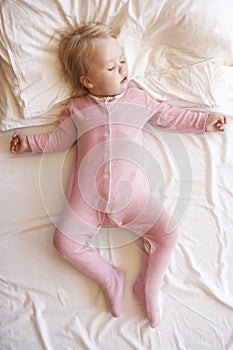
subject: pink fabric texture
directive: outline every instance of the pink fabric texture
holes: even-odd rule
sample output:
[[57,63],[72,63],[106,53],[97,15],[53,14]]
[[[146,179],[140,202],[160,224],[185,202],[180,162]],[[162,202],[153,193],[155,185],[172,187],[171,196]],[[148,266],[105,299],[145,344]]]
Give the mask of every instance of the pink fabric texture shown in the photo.
[[54,245],[61,255],[82,272],[99,284],[105,295],[111,314],[117,318],[120,314],[123,296],[124,278],[123,271],[104,260],[94,247],[89,246],[88,240],[98,233],[99,229],[106,226],[110,227],[121,226],[134,232],[145,241],[149,242],[150,250],[144,253],[141,271],[134,285],[134,292],[144,307],[148,317],[151,327],[157,327],[160,319],[158,301],[159,291],[173,250],[177,241],[178,233],[176,229],[168,234],[167,227],[171,215],[151,195],[147,177],[142,167],[143,149],[143,143],[142,130],[147,122],[159,128],[179,132],[204,132],[208,114],[199,112],[192,112],[168,106],[153,99],[144,91],[136,88],[129,88],[124,94],[113,99],[106,98],[98,99],[89,95],[71,99],[61,114],[59,126],[52,132],[41,135],[30,135],[28,139],[33,152],[54,152],[67,150],[76,142],[76,156],[67,193],[67,198],[61,218],[54,235]]

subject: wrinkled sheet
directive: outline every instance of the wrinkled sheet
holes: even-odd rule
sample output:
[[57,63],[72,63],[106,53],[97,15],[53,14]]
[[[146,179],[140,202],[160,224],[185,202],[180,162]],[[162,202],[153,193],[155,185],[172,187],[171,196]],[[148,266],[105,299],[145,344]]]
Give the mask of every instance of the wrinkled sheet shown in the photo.
[[[233,51],[232,4],[227,1],[214,1],[205,4],[205,11],[202,1],[89,1],[37,1],[22,0],[1,2],[1,39],[1,96],[2,129],[0,136],[0,349],[97,350],[121,349],[134,350],[197,350],[233,350],[233,272],[232,268],[233,222],[232,216],[233,198],[232,181],[233,177],[232,72]],[[40,73],[44,77],[48,56],[43,56],[39,48],[34,46],[33,55],[37,55],[37,79],[31,80],[30,54],[26,63],[23,45],[17,45],[19,39],[15,35],[20,33],[25,48],[30,47],[32,38],[36,36],[38,43],[46,41],[61,24],[60,17],[66,25],[79,20],[102,20],[119,24],[122,28],[120,39],[126,47],[133,83],[145,88],[156,97],[182,107],[224,112],[228,115],[228,124],[225,133],[203,135],[185,134],[179,135],[146,129],[145,142],[162,174],[162,178],[154,178],[155,195],[164,197],[166,206],[173,212],[177,207],[181,234],[161,289],[160,299],[161,311],[161,325],[155,330],[150,328],[144,312],[132,292],[133,283],[140,270],[142,247],[131,234],[120,229],[104,229],[92,243],[107,260],[123,269],[125,273],[125,288],[122,314],[119,319],[112,318],[108,311],[103,295],[99,287],[75,269],[57,254],[52,244],[53,224],[58,218],[62,208],[62,199],[58,187],[62,183],[65,191],[67,185],[74,152],[46,155],[34,155],[27,153],[17,156],[11,155],[8,148],[13,128],[22,127],[25,133],[43,132],[53,129],[56,118],[55,110],[67,95],[65,87],[60,85],[54,70],[46,73],[46,79],[39,80]],[[22,26],[22,21],[13,22],[17,5],[17,16],[28,16],[28,26]],[[36,23],[35,16],[39,9],[40,17]],[[62,163],[62,174],[56,172]],[[7,46],[15,39],[15,46]],[[45,197],[50,204],[49,213]],[[30,26],[32,15],[34,26]]]

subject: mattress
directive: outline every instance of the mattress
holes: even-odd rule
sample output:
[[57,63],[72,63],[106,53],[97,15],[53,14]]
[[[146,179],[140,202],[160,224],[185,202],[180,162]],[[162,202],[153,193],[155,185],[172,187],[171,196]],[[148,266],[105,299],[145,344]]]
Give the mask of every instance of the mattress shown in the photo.
[[[233,121],[233,4],[229,0],[206,2],[204,8],[202,0],[145,0],[86,0],[57,0],[49,1],[11,0],[1,2],[0,61],[1,78],[0,83],[0,279],[0,349],[9,350],[53,349],[66,350],[107,350],[111,349],[154,350],[233,350],[233,273],[232,269],[233,221],[232,217],[233,193],[231,183],[233,176]],[[72,165],[74,150],[46,155],[26,153],[15,156],[9,150],[12,133],[19,129],[26,134],[46,132],[55,128],[59,112],[66,102],[70,92],[62,78],[56,52],[59,29],[75,27],[79,22],[99,21],[119,27],[119,40],[125,48],[132,85],[145,89],[155,98],[172,105],[187,109],[214,112],[226,115],[228,122],[224,133],[178,134],[147,127],[144,132],[146,146],[160,175],[155,179],[153,168],[149,170],[155,196],[163,197],[166,207],[177,217],[180,230],[180,236],[160,291],[161,323],[155,330],[150,327],[144,311],[132,292],[132,287],[140,269],[143,250],[141,243],[129,232],[120,228],[103,229],[92,242],[103,257],[111,263],[122,268],[125,274],[125,282],[122,313],[119,318],[113,318],[109,312],[102,292],[96,284],[74,268],[57,253],[52,243],[54,227],[60,215]]]

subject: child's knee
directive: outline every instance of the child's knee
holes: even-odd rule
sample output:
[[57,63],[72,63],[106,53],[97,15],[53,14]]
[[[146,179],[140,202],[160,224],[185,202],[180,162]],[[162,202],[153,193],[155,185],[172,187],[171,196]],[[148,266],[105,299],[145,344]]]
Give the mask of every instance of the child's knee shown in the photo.
[[156,249],[160,248],[161,249],[168,249],[168,250],[172,249],[176,246],[179,236],[179,230],[176,229],[176,230],[170,233],[166,233],[158,234],[158,232],[150,232],[150,234],[144,237],[144,248],[147,253],[153,253]]
[[56,250],[65,258],[67,258],[74,255],[75,254],[76,255],[82,252],[84,247],[84,245],[74,241],[68,237],[58,230],[56,230],[54,234],[53,240],[53,244]]
[[62,255],[65,255],[67,250],[69,250],[69,241],[67,237],[63,235],[60,231],[56,230],[53,237],[53,245],[58,252]]

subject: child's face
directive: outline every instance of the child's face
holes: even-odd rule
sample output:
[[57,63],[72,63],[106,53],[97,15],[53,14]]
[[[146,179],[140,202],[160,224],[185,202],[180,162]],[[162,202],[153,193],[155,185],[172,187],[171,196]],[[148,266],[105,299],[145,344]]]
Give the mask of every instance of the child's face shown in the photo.
[[94,49],[92,57],[93,57],[92,62],[89,68],[87,76],[84,76],[80,79],[82,83],[89,91],[91,93],[97,96],[112,96],[117,95],[125,91],[127,87],[128,79],[128,71],[127,64],[125,60],[124,52],[122,48],[117,40],[113,38],[103,39],[98,40]]

